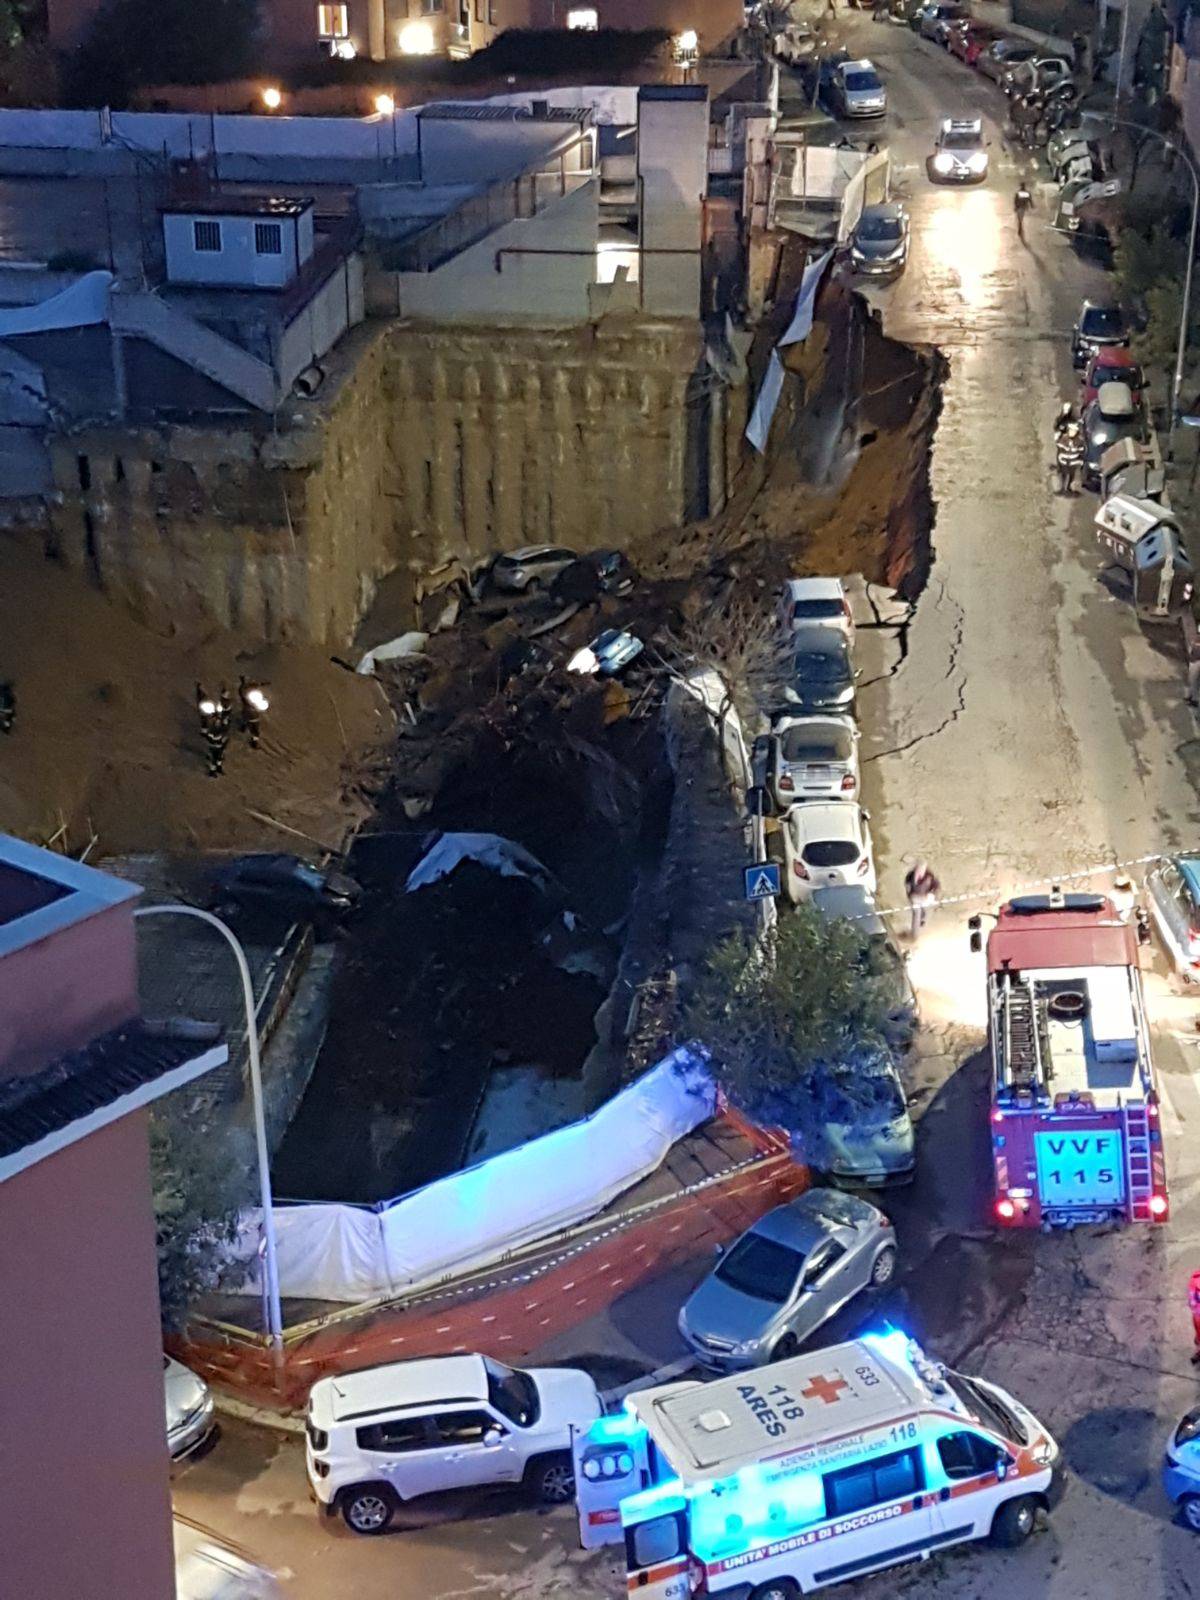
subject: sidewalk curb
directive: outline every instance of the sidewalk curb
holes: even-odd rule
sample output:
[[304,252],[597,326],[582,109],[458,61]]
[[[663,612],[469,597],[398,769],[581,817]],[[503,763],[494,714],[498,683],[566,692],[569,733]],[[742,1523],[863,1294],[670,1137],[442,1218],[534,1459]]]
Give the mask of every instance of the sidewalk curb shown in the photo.
[[601,1391],[600,1398],[606,1409],[613,1409],[622,1402],[629,1394],[670,1382],[696,1367],[695,1357],[686,1355],[651,1372],[614,1388]]
[[213,1392],[215,1408],[219,1414],[292,1435],[304,1435],[305,1426],[303,1418],[295,1413],[278,1411],[265,1407],[252,1405],[214,1388]]

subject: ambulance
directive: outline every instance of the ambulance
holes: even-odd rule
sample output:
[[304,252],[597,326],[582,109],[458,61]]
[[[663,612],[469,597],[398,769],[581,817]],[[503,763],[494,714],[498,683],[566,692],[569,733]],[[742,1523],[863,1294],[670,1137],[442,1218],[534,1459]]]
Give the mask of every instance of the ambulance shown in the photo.
[[891,1330],[707,1383],[679,1382],[629,1395],[621,1413],[601,1418],[575,1441],[575,1477],[581,1541],[585,1548],[624,1541],[628,1592],[642,1600],[687,1600],[694,1594],[740,1600],[786,1600],[972,1539],[1016,1547],[1031,1534],[1038,1510],[1051,1510],[1062,1494],[1060,1449],[1042,1424],[1002,1389],[935,1364],[903,1331]]

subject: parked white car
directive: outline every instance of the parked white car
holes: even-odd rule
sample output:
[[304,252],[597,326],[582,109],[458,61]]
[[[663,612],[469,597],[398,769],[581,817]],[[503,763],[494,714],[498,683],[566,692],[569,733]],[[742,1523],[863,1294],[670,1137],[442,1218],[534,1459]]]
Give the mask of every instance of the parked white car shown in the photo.
[[497,589],[512,593],[528,593],[550,585],[558,574],[579,559],[577,552],[569,548],[546,545],[535,545],[500,554],[494,560],[489,574],[492,585]]
[[831,885],[860,885],[872,896],[876,889],[876,876],[868,815],[858,805],[844,801],[813,801],[793,806],[783,820],[781,831],[785,857],[785,889],[794,904],[807,900],[816,889]]
[[783,811],[798,802],[820,799],[853,799],[859,791],[859,732],[853,719],[846,715],[785,717],[779,719],[767,741],[766,783],[777,810]]
[[311,1390],[306,1422],[306,1467],[314,1496],[328,1514],[340,1511],[349,1528],[364,1535],[384,1532],[400,1503],[437,1492],[504,1484],[524,1486],[545,1503],[565,1503],[573,1497],[572,1434],[587,1430],[603,1410],[594,1383],[585,1372],[569,1369],[517,1369],[475,1354],[400,1362],[319,1380]]
[[789,579],[783,586],[779,602],[779,618],[789,633],[809,624],[835,626],[852,641],[854,634],[854,624],[850,605],[842,582],[839,578],[811,577]]
[[214,1403],[212,1394],[204,1380],[164,1352],[163,1362],[164,1400],[168,1448],[172,1459],[179,1459],[193,1452],[206,1440],[214,1425]]

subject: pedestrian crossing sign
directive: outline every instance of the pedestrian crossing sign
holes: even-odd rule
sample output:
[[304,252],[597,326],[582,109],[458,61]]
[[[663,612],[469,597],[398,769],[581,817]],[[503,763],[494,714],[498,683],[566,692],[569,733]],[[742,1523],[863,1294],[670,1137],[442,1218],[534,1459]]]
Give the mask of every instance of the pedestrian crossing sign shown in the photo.
[[744,868],[744,894],[747,901],[757,901],[777,897],[781,891],[780,869],[777,862],[756,862]]

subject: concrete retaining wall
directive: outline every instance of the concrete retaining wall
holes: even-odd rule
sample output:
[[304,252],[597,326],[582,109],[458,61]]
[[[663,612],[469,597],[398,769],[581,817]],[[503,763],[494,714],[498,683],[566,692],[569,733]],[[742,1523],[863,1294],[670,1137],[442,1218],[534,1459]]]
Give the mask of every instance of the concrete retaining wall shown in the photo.
[[254,631],[267,640],[302,638],[345,649],[380,577],[403,565],[418,573],[452,556],[470,559],[532,541],[629,548],[708,509],[723,493],[722,451],[726,394],[694,381],[703,359],[698,326],[630,320],[583,328],[534,330],[365,325],[342,341],[319,399],[297,403],[291,427],[90,429],[54,443],[51,463],[61,500],[51,508],[48,546],[60,559],[88,571],[138,615],[186,633],[218,624]]

